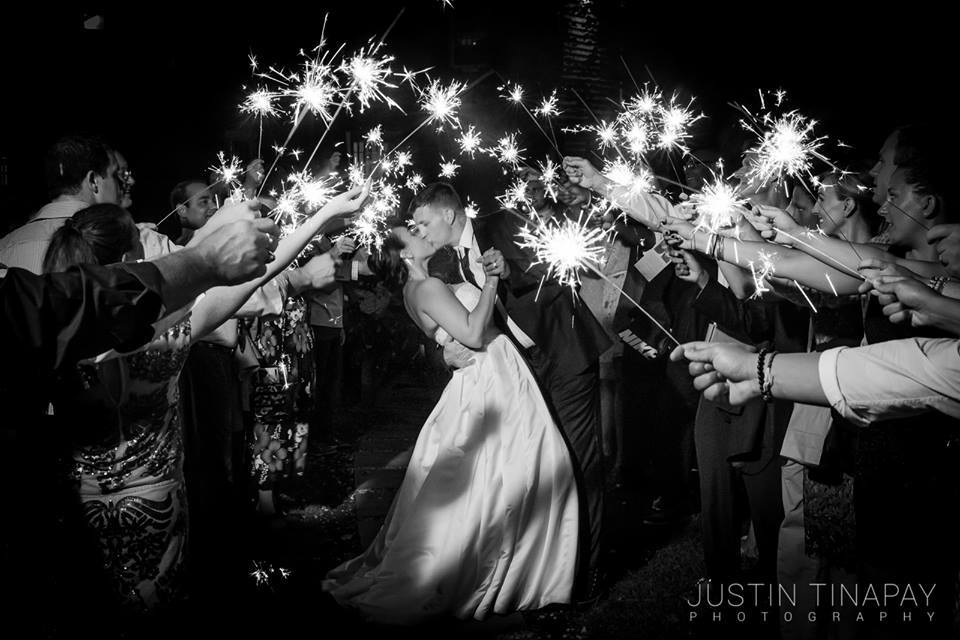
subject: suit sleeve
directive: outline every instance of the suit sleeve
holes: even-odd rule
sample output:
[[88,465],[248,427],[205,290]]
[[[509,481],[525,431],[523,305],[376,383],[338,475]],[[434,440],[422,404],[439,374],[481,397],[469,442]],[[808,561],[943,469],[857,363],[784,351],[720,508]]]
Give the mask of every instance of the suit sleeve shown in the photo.
[[693,306],[716,324],[726,333],[746,343],[756,343],[773,340],[774,326],[771,305],[760,301],[746,301],[738,299],[730,290],[719,284],[715,278],[711,278],[707,285],[694,300]]
[[39,375],[47,374],[63,365],[113,349],[132,350],[149,341],[153,335],[152,323],[159,319],[162,309],[162,277],[154,265],[145,262],[104,267],[85,265],[60,273],[37,276],[21,269],[10,269],[0,281],[0,299],[5,327],[0,336],[3,352]]

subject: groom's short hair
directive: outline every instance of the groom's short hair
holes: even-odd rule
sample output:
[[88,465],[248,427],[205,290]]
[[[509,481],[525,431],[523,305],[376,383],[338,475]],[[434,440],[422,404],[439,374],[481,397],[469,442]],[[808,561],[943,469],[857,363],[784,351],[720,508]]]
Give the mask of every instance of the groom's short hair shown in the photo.
[[408,211],[411,216],[419,207],[432,206],[449,207],[459,214],[464,212],[462,203],[460,198],[456,191],[450,184],[442,182],[436,182],[427,186],[416,195],[411,202]]

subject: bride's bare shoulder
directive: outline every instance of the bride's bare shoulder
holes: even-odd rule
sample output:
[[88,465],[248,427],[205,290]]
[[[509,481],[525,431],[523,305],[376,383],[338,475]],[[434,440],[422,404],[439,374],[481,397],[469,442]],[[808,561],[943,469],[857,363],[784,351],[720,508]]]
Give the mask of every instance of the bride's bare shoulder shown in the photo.
[[440,279],[433,277],[428,277],[424,279],[416,282],[410,283],[407,293],[409,298],[414,301],[423,300],[427,297],[431,298],[440,295],[450,295],[450,291],[446,284]]

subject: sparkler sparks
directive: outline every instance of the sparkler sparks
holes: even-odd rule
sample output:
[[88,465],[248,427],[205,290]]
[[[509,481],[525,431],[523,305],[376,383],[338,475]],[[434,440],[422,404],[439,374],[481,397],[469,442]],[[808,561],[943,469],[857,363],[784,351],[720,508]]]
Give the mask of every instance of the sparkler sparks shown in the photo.
[[497,197],[497,199],[505,209],[520,209],[529,207],[529,202],[526,196],[527,184],[523,178],[517,178],[503,194]]
[[488,150],[500,162],[516,168],[522,160],[521,154],[523,150],[519,148],[516,139],[516,133],[511,133],[499,139],[496,146]]
[[470,125],[467,131],[463,132],[462,133],[458,140],[459,145],[461,150],[461,154],[468,154],[471,159],[475,157],[475,152],[481,148],[481,138],[479,133],[475,131],[474,125]]
[[558,100],[556,94],[556,90],[549,97],[544,98],[540,106],[536,109],[536,113],[541,116],[548,118],[557,116],[561,113],[558,108]]
[[518,104],[522,104],[523,98],[523,90],[521,86],[515,83],[511,89],[506,86],[499,87],[501,90],[508,89],[506,93],[500,95],[507,100]]
[[447,123],[453,128],[459,128],[457,110],[461,103],[460,94],[466,86],[461,83],[454,82],[447,86],[443,86],[435,79],[424,92],[421,98],[421,108],[429,114],[428,123],[437,123],[437,130],[441,131]]
[[605,176],[615,183],[621,186],[629,187],[628,195],[633,196],[653,191],[655,187],[654,177],[649,171],[642,167],[636,173],[625,161],[616,161],[608,164],[603,174]]
[[468,218],[476,218],[478,215],[478,208],[475,202],[473,202],[468,196],[464,209],[465,213]]
[[755,265],[754,261],[748,261],[748,265],[754,282],[755,289],[752,297],[759,297],[761,294],[770,290],[766,285],[767,278],[773,276],[775,272],[775,266],[773,260],[773,255],[763,251],[758,251],[758,258],[759,265]]
[[364,137],[368,146],[375,146],[383,149],[382,125],[378,124],[366,133]]
[[440,176],[445,179],[452,179],[456,174],[460,167],[461,166],[453,161],[446,161],[441,155],[440,170]]
[[537,262],[547,265],[547,277],[555,277],[560,284],[575,288],[580,281],[579,271],[597,264],[602,258],[606,250],[605,233],[602,229],[590,224],[588,219],[581,215],[577,221],[567,219],[560,225],[538,224],[533,230],[526,228],[519,233],[520,245],[533,251]]
[[762,135],[760,144],[749,151],[755,153],[755,160],[749,175],[762,185],[781,180],[786,176],[796,177],[810,172],[813,158],[823,158],[817,151],[825,137],[812,138],[812,131],[817,122],[808,119],[794,111],[776,119],[765,118],[764,122],[770,127]]
[[712,233],[734,226],[740,214],[738,208],[744,205],[747,201],[738,195],[736,188],[716,177],[714,182],[704,185],[699,193],[691,194],[688,201],[690,205],[694,206],[699,215],[695,225],[698,230],[702,230]]
[[340,66],[340,71],[348,74],[352,81],[352,86],[355,90],[361,113],[374,101],[384,102],[390,108],[400,108],[396,101],[385,94],[384,89],[394,88],[398,86],[389,82],[389,78],[394,74],[389,65],[394,59],[393,55],[377,58],[362,50]]
[[241,112],[255,115],[261,118],[267,116],[273,116],[278,114],[273,100],[279,95],[262,88],[249,93],[240,107]]
[[228,185],[234,185],[238,184],[238,179],[241,173],[240,159],[233,155],[228,162],[223,151],[218,152],[218,165],[209,168],[217,177],[218,181]]

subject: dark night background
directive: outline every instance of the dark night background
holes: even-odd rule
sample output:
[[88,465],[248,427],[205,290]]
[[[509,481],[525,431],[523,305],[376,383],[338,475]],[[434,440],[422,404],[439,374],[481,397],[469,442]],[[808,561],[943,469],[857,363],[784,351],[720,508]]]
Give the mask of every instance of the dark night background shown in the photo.
[[[809,4],[726,5],[705,10],[692,3],[652,3],[617,0],[586,2],[455,1],[452,9],[435,0],[403,3],[368,2],[294,4],[110,4],[7,12],[2,48],[5,93],[0,141],[1,229],[8,230],[45,202],[42,175],[42,153],[53,140],[68,132],[100,133],[125,154],[136,177],[133,211],[138,220],[155,220],[166,212],[168,190],[180,179],[203,175],[221,148],[248,160],[256,144],[256,123],[237,112],[244,84],[251,85],[247,54],[254,53],[262,65],[297,66],[297,51],[317,45],[324,16],[329,11],[328,41],[352,49],[385,30],[402,6],[406,9],[387,40],[398,69],[433,66],[437,77],[470,81],[490,69],[523,84],[531,101],[563,85],[560,78],[565,8],[587,4],[598,17],[598,40],[603,49],[603,86],[615,100],[634,89],[618,57],[622,56],[640,84],[654,77],[664,91],[697,96],[700,108],[709,116],[691,146],[716,146],[716,130],[731,127],[736,115],[727,100],[756,103],[756,88],[787,89],[791,105],[824,123],[822,132],[855,146],[866,159],[874,156],[890,128],[909,121],[951,116],[954,66],[952,24],[944,9],[928,10],[915,2],[888,9],[876,4],[857,10]],[[488,142],[495,134],[521,128],[526,149],[546,152],[543,140],[523,114],[496,98],[498,79],[494,74],[463,98],[462,121],[476,123]],[[378,106],[350,122],[342,117],[328,139],[331,144],[351,132],[353,139],[382,120],[388,145],[402,138],[421,118],[409,90],[398,91],[407,117]],[[465,164],[456,182],[478,201],[503,188],[492,160]],[[412,141],[425,179],[435,177],[439,152],[455,155],[452,137],[439,138],[427,129]],[[264,155],[270,161],[269,143],[280,143],[288,130],[287,121],[276,121],[265,128]],[[311,149],[321,128],[307,120],[290,146]],[[84,19],[101,15],[103,29],[84,29]],[[560,144],[577,150],[570,138]]]

